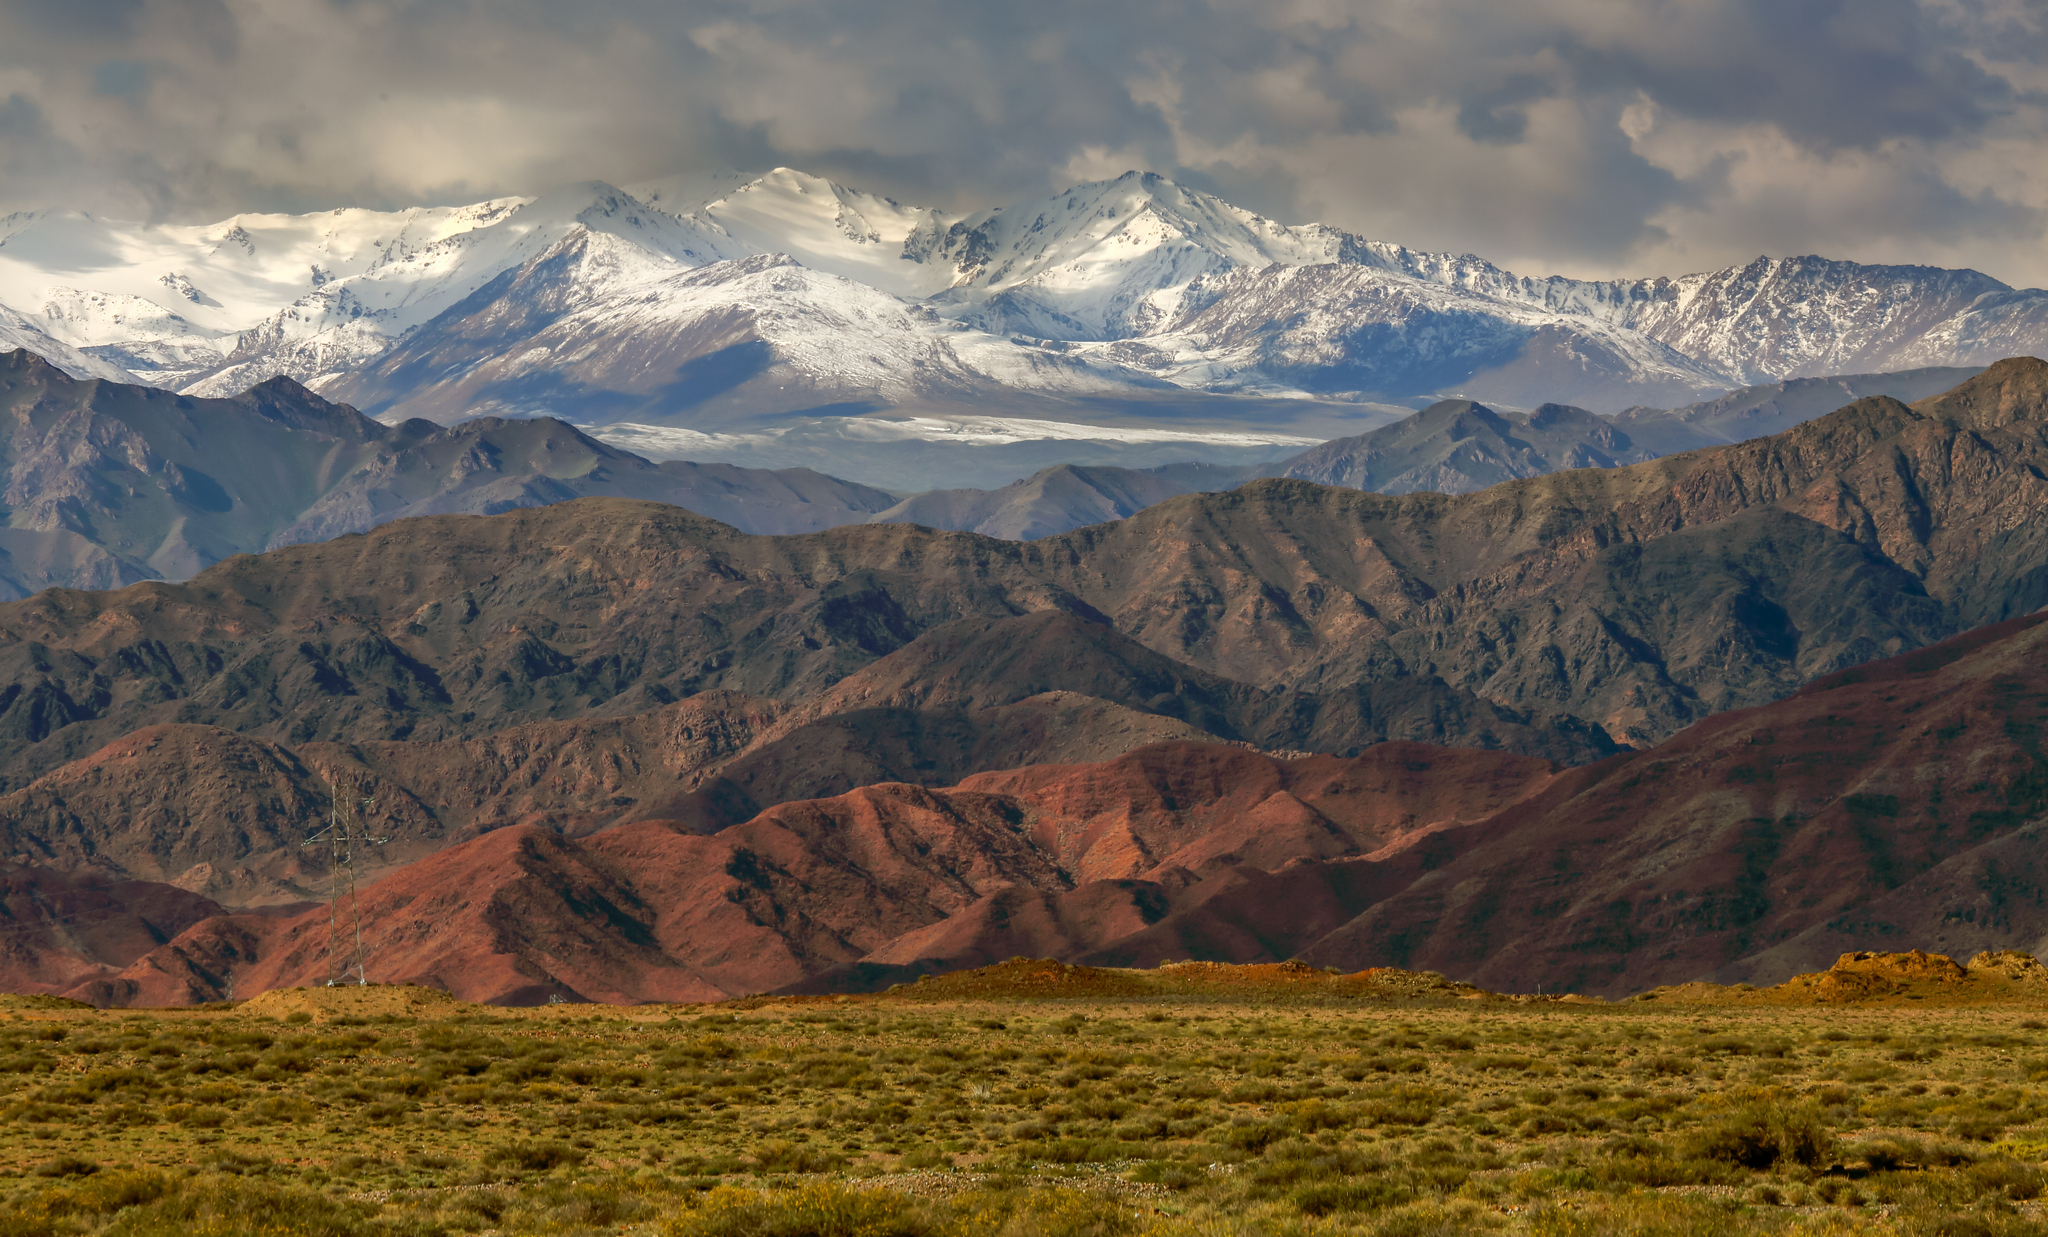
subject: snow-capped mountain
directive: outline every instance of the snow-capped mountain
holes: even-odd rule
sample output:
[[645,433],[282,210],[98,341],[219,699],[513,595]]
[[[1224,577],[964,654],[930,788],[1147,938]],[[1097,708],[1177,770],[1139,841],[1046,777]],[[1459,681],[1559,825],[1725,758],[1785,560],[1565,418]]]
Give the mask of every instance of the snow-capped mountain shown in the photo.
[[2003,355],[2048,352],[2048,292],[2015,290],[1977,273],[1787,257],[1677,278],[1604,281],[1521,277],[1476,257],[1425,253],[1316,224],[1286,226],[1147,173],[1076,186],[1056,196],[964,214],[900,203],[787,168],[760,175],[709,171],[617,188],[597,182],[459,207],[243,216],[202,227],[144,226],[58,210],[0,219],[0,345],[30,347],[78,375],[134,378],[194,394],[228,394],[281,374],[388,418],[552,413],[583,423],[714,431],[766,417],[1005,417],[1088,424],[1336,436],[1386,421],[1389,409],[1454,395],[1520,408],[1557,400],[1604,411],[1688,402],[1732,387],[1812,375],[1987,363]]

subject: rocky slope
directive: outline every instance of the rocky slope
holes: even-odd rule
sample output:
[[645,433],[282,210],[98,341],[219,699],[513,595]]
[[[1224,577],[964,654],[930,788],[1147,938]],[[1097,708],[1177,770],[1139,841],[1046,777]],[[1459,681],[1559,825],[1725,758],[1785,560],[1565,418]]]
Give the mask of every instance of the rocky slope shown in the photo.
[[1908,404],[1938,395],[1981,372],[1981,367],[1933,367],[1895,372],[1800,378],[1743,387],[1715,398],[1672,409],[1630,408],[1615,415],[1611,420],[1638,446],[1660,455],[1781,433],[1859,399],[1885,395]]
[[1192,463],[1145,469],[1062,465],[1042,470],[1001,488],[938,490],[917,494],[867,519],[871,523],[912,523],[1012,540],[1028,541],[1093,524],[1123,519],[1168,498],[1188,493],[1225,491],[1263,472],[1257,466],[1237,467]]
[[29,352],[0,353],[0,505],[6,517],[0,536],[0,595],[23,597],[44,587],[112,587],[148,578],[182,579],[228,556],[356,532],[404,516],[457,512],[495,512],[601,493],[674,502],[756,532],[796,532],[853,522],[896,503],[889,494],[804,470],[775,472],[676,462],[656,464],[599,442],[558,421],[478,419],[448,429],[417,421],[389,427],[312,394],[288,379],[274,379],[231,399],[199,399],[148,387],[73,379]]
[[[632,716],[716,688],[803,706],[942,625],[1060,611],[1085,618],[1070,634],[1107,633],[1167,668],[1086,680],[1123,683],[1117,706],[1171,715],[1181,690],[1138,686],[1204,677],[1232,700],[1235,737],[1339,751],[1384,737],[1513,748],[1570,760],[1595,756],[1609,740],[1650,744],[1711,713],[1777,699],[1813,677],[2048,604],[2047,364],[2015,360],[1914,408],[1883,398],[1863,401],[1782,435],[1616,469],[1553,474],[1467,495],[1376,495],[1280,479],[1169,500],[1124,521],[1024,544],[893,524],[781,538],[751,537],[672,507],[592,499],[494,516],[400,520],[359,536],[224,561],[184,585],[143,584],[115,593],[50,592],[0,608],[0,772],[8,791],[147,724],[199,721],[278,742],[467,739],[531,721]],[[1097,688],[1044,678],[1033,692]]]
[[2048,824],[2048,681],[2041,669],[2048,644],[2048,615],[2035,615],[1985,629],[1929,650],[1835,675],[1776,705],[1713,717],[1654,750],[1573,772],[1541,795],[1456,840],[1459,853],[1307,951],[1311,961],[1370,957],[1409,962],[1472,978],[1539,975],[1578,990],[1614,993],[1696,978],[1769,984],[1816,969],[1852,948],[2038,948],[2048,937],[2048,916],[2039,904],[2039,837]]
[[[1238,748],[1173,744],[1150,747],[1107,765],[1044,766],[941,792],[888,783],[828,799],[785,804],[711,837],[693,836],[660,821],[628,825],[579,842],[531,827],[511,827],[451,848],[381,881],[364,894],[376,978],[430,983],[466,999],[532,1004],[552,994],[603,1000],[704,1000],[783,986],[844,968],[884,965],[945,922],[985,924],[1011,904],[1055,908],[1070,921],[1135,931],[1158,918],[1171,900],[1165,889],[1253,865],[1309,856],[1359,855],[1487,815],[1555,779],[1552,766],[1520,757],[1385,745],[1361,757],[1282,761]],[[246,993],[325,977],[326,911],[319,908],[294,918],[241,915],[208,919],[120,970],[72,987],[104,1003],[184,1003],[220,991],[229,972]]]
[[672,502],[752,533],[790,533],[863,522],[912,523],[1024,541],[1120,518],[1182,493],[1223,491],[1254,477],[1281,475],[1396,494],[1424,489],[1463,493],[1505,479],[1585,466],[1608,467],[1677,449],[1749,437],[1811,419],[1833,397],[1885,392],[1903,398],[1932,394],[1972,371],[1928,371],[1775,384],[1669,413],[1637,408],[1617,425],[1575,409],[1498,414],[1477,404],[1448,402],[1368,435],[1338,440],[1277,464],[1232,466],[1193,463],[1143,468],[1057,466],[996,490],[934,490],[905,499],[805,469],[762,470],[725,464],[651,463],[552,419],[471,421],[447,430],[417,422],[385,427],[279,378],[232,400],[179,399],[131,385],[79,382],[23,351],[0,360],[0,466],[6,469],[0,588],[18,598],[44,587],[109,587],[148,578],[181,579],[229,554],[317,540],[424,513],[498,511],[592,494],[628,495]]
[[[1110,967],[1183,959],[1426,968],[1481,983],[1617,995],[1704,978],[1767,984],[1816,967],[1850,941],[1866,947],[2038,948],[2048,936],[2037,835],[2048,826],[2048,613],[1997,624],[1931,648],[1845,672],[1773,705],[1718,716],[1653,749],[1574,770],[1507,754],[1385,743],[1354,758],[1272,756],[1218,744],[1153,744],[1111,762],[991,771],[938,791],[892,783],[779,806],[709,837],[646,820],[580,840],[521,825],[450,847],[370,887],[364,898],[375,977],[427,983],[469,1000],[700,1000],[764,989],[843,992],[1029,954]],[[327,919],[318,908],[296,916],[215,915],[123,965],[17,961],[18,983],[112,1004],[182,1003],[320,979]],[[1657,999],[1703,999],[1668,987]]]
[[1585,759],[1604,748],[1572,728],[1545,732],[1448,693],[1364,691],[1328,697],[1253,689],[1177,664],[1096,623],[1056,611],[940,625],[799,706],[715,689],[628,717],[530,723],[472,739],[279,743],[207,724],[147,725],[0,798],[0,848],[18,861],[176,884],[239,907],[323,897],[327,855],[300,842],[325,819],[335,785],[376,803],[365,821],[385,842],[363,862],[368,875],[403,866],[456,841],[517,824],[581,837],[650,817],[701,834],[740,824],[776,803],[835,795],[887,780],[949,786],[980,770],[1020,764],[1100,761],[1158,741],[1229,741],[1356,751],[1384,734],[1432,733],[1463,706],[1487,718],[1497,739]]
[[0,990],[12,992],[58,992],[118,970],[196,924],[224,914],[224,908],[204,896],[161,882],[110,879],[93,873],[22,864],[0,864]]
[[1395,424],[1313,448],[1263,473],[1395,494],[1426,490],[1465,494],[1505,481],[1579,468],[1610,468],[1688,450],[1739,442],[1780,433],[1861,399],[1884,395],[1907,403],[1939,395],[1982,371],[1969,367],[1789,380],[1738,389],[1714,399],[1669,410],[1637,407],[1608,419],[1577,408],[1548,403],[1530,412],[1501,412],[1467,400],[1441,402]]
[[[1617,735],[1659,748],[1559,774],[1479,822],[1398,837],[1363,834],[1296,790],[1228,808],[1197,830],[1117,844],[1175,868],[1108,868],[1051,844],[924,902],[893,936],[760,937],[777,982],[867,983],[950,958],[996,957],[1008,925],[1111,957],[1317,953],[1345,966],[1401,954],[1449,973],[1510,964],[1603,992],[1708,973],[1769,975],[1873,932],[2031,931],[1995,872],[2023,871],[2036,803],[2036,623],[1857,670],[1879,656],[2048,605],[2047,364],[2014,360],[1918,406],[1871,398],[1775,437],[1629,466],[1514,481],[1477,494],[1384,496],[1281,480],[1167,501],[1125,521],[1026,544],[894,524],[755,538],[672,507],[599,498],[487,517],[433,517],[219,563],[191,581],[93,593],[53,590],[0,608],[0,724],[9,738],[0,818],[9,862],[175,886],[230,905],[287,903],[317,889],[323,874],[292,828],[322,814],[328,777],[375,791],[395,879],[482,842],[501,873],[550,871],[618,907],[641,878],[603,856],[628,844],[746,863],[692,841],[783,819],[761,844],[822,883],[816,828],[789,842],[786,805],[854,795],[878,781],[949,821],[944,785],[1052,812],[1050,794],[976,776],[1029,763],[1097,762],[1155,741],[1217,739],[1378,759],[1380,737],[1458,742],[1584,763]],[[669,928],[624,910],[614,928],[673,972]],[[1746,854],[1771,876],[1811,857],[1821,877],[1755,892]],[[1495,751],[1458,775],[1469,786],[1528,758]],[[661,984],[756,982],[690,965]],[[1634,890],[1643,846],[1669,875]],[[260,956],[276,928],[234,921]],[[1541,904],[1562,909],[1526,921],[1499,907]]]
[[1465,492],[1505,478],[1621,462],[1806,420],[1829,397],[1864,391],[1923,395],[1951,371],[1814,380],[1742,391],[1708,405],[1665,412],[1638,408],[1624,418],[1629,431],[1659,445],[1654,453],[1609,422],[1572,409],[1525,415],[1448,402],[1387,428],[1268,465],[1177,464],[1147,469],[1057,466],[996,490],[935,490],[905,499],[804,469],[749,469],[727,464],[650,463],[553,420],[479,420],[445,430],[414,422],[387,428],[279,378],[234,400],[177,400],[130,385],[78,382],[23,351],[0,364],[0,400],[10,412],[0,450],[7,524],[0,532],[0,589],[18,598],[44,587],[109,587],[148,578],[181,579],[228,554],[329,537],[412,515],[454,511],[491,512],[597,493],[655,496],[751,532],[788,533],[863,522],[903,522],[1026,541],[1124,517],[1181,493],[1222,491],[1255,477],[1285,475],[1394,493],[1425,489]]

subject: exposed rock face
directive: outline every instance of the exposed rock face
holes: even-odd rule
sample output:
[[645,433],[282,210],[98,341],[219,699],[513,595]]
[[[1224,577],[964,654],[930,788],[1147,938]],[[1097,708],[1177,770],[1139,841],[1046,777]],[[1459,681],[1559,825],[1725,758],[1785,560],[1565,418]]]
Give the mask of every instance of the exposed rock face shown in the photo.
[[1631,408],[1616,414],[1612,422],[1638,446],[1662,454],[1736,442],[1780,433],[1860,399],[1886,395],[1909,404],[1942,394],[1981,372],[1981,367],[1930,367],[1893,372],[1797,378],[1743,387],[1717,397],[1673,409]]
[[[0,608],[0,824],[10,860],[178,885],[230,906],[290,902],[319,887],[318,859],[294,847],[334,777],[375,788],[395,864],[481,851],[502,874],[553,867],[603,893],[647,941],[671,941],[666,900],[764,896],[758,963],[725,972],[679,945],[587,965],[663,991],[869,980],[1004,948],[1011,932],[1096,959],[1311,957],[1339,965],[1414,964],[1484,982],[1618,992],[1683,978],[1776,978],[1897,935],[1943,948],[2031,945],[2032,832],[2042,810],[2038,622],[2021,616],[2048,605],[2048,364],[2014,360],[1918,406],[1869,399],[1779,436],[1613,470],[1543,476],[1468,495],[1375,495],[1279,480],[1166,502],[1128,521],[1025,544],[893,524],[766,539],[660,505],[594,499],[502,515],[402,521],[360,536],[226,560],[187,584],[43,595]],[[1098,763],[1154,741],[1212,740],[1379,761],[1386,736],[1497,749],[1458,776],[1504,794],[1396,828],[1380,810],[1346,817],[1358,794],[1240,771],[1172,797],[1171,822],[1088,808],[1042,836],[1061,798],[1018,765]],[[848,876],[828,828],[791,823],[851,795],[884,834],[904,811],[943,822],[953,882],[913,858],[879,899],[924,908],[890,920],[806,901]],[[494,1000],[543,991],[515,914],[473,929],[505,962]],[[294,975],[275,920],[234,918],[238,954]],[[654,891],[615,836],[665,847],[661,879],[710,881]],[[689,873],[735,861],[734,841],[763,858],[766,885]],[[1550,776],[1548,760],[1580,764],[1611,751],[1610,732],[1655,749]],[[191,950],[160,973],[226,974]],[[1530,755],[1547,780],[1523,794],[1512,763]],[[530,922],[586,912],[538,900]],[[1986,619],[2011,623],[1926,647]],[[447,965],[427,942],[417,975]]]
[[1224,491],[1252,477],[1279,471],[1198,463],[1143,469],[1065,465],[1044,469],[1002,488],[938,490],[918,494],[867,519],[872,523],[913,523],[1013,540],[1032,540],[1089,525],[1126,518],[1165,499],[1187,493]]
[[279,378],[230,399],[194,398],[120,383],[76,381],[33,355],[18,351],[0,362],[0,464],[7,524],[0,528],[0,595],[19,598],[45,587],[107,588],[149,578],[182,579],[231,554],[331,538],[411,516],[441,513],[490,513],[598,494],[659,499],[754,533],[793,533],[866,522],[911,523],[1026,541],[1125,517],[1181,493],[1224,491],[1255,477],[1282,475],[1397,494],[1423,489],[1463,493],[1503,480],[1580,467],[1604,467],[1781,430],[1864,394],[1929,395],[1976,371],[1937,370],[1772,384],[1670,412],[1636,408],[1616,423],[1565,407],[1502,415],[1465,401],[1450,401],[1375,433],[1331,442],[1289,461],[1258,465],[1175,464],[1149,469],[1060,465],[992,490],[936,490],[904,498],[801,468],[773,470],[673,461],[657,464],[597,441],[558,420],[481,418],[445,430],[421,421],[385,426]]
[[145,727],[0,799],[0,837],[15,860],[177,885],[244,909],[327,897],[328,853],[303,842],[325,824],[334,788],[374,802],[360,816],[372,834],[389,839],[358,858],[358,872],[372,878],[462,840],[516,825],[583,837],[632,820],[656,818],[705,834],[750,819],[766,805],[834,795],[877,782],[921,778],[944,784],[1003,760],[1101,760],[1153,742],[1213,739],[1197,727],[1072,693],[1049,692],[985,710],[857,709],[812,720],[794,719],[773,701],[709,691],[671,706],[629,718],[528,724],[474,740],[276,744],[216,727],[177,723]]
[[124,966],[196,924],[224,913],[224,907],[201,895],[158,882],[110,880],[97,875],[22,864],[0,864],[0,988],[13,992],[60,992]]

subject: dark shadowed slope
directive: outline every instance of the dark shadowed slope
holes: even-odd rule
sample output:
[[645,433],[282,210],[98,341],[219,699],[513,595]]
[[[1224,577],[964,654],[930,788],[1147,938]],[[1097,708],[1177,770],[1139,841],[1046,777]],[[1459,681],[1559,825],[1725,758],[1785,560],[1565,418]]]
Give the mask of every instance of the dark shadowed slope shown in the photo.
[[[1090,906],[1102,922],[1143,927],[1168,902],[1167,890],[1251,864],[1309,855],[1358,855],[1492,812],[1554,779],[1554,767],[1522,757],[1388,745],[1353,760],[1325,757],[1288,761],[1222,745],[1166,744],[1106,764],[1043,766],[998,779],[991,787],[932,791],[893,783],[781,806],[712,837],[692,836],[661,822],[634,823],[579,842],[528,827],[507,828],[451,848],[381,881],[365,893],[376,978],[430,982],[470,999],[533,1003],[554,992],[608,1000],[698,999],[772,989],[864,963],[891,966],[890,943],[948,921],[984,923],[988,908],[1019,897]],[[210,998],[232,970],[245,993],[324,976],[325,910],[290,919],[237,916],[211,919],[111,976],[108,968],[76,990],[112,1003],[177,1003]],[[1440,789],[1416,784],[1433,761],[1445,767]]]
[[1513,978],[1612,994],[1703,977],[1770,983],[1823,966],[1845,949],[2039,948],[2048,935],[2042,843],[2048,809],[2048,614],[2005,623],[1920,653],[1845,672],[1774,705],[1712,717],[1658,748],[1568,774],[1545,792],[1482,826],[1444,837],[1456,854],[1311,948],[1306,957],[1339,964],[1361,959],[1432,967],[1479,982]]
[[[948,790],[889,783],[777,806],[708,837],[663,821],[637,821],[580,840],[517,824],[450,846],[369,888],[371,963],[379,978],[435,983],[467,998],[530,1003],[553,993],[609,1000],[697,999],[780,987],[812,991],[861,988],[1022,954],[1148,967],[1165,958],[1421,967],[1505,989],[1569,989],[1612,995],[1703,977],[1775,981],[1849,948],[2038,948],[2048,935],[2040,838],[2048,820],[2048,614],[1999,624],[1923,651],[1845,672],[1775,704],[1710,719],[1658,747],[1575,770],[1504,753],[1385,743],[1354,757],[1272,755],[1221,744],[1159,743],[1105,763],[1044,765],[979,774]],[[294,917],[213,916],[129,962],[41,945],[13,959],[15,982],[117,1004],[217,999],[232,974],[246,992],[324,975],[325,914],[316,909]],[[19,914],[33,939],[54,938],[49,919]]]
[[140,386],[75,380],[28,352],[0,354],[0,472],[6,526],[0,528],[0,596],[21,597],[44,587],[109,587],[149,578],[181,579],[233,554],[334,537],[410,515],[495,512],[591,495],[613,495],[673,502],[754,532],[804,532],[859,520],[896,502],[892,495],[802,469],[771,471],[674,462],[657,464],[605,445],[556,420],[474,420],[448,429],[418,420],[388,427],[315,395],[287,379],[274,379],[232,399],[200,399]]
[[1175,663],[1106,628],[1058,610],[940,625],[801,706],[716,689],[634,716],[528,723],[472,739],[279,743],[209,725],[162,723],[135,731],[0,798],[0,854],[71,870],[182,884],[235,907],[297,901],[321,894],[326,855],[299,844],[325,818],[333,781],[375,800],[369,823],[388,840],[365,859],[371,874],[411,862],[455,841],[518,823],[581,836],[637,819],[659,818],[705,834],[743,822],[778,802],[826,797],[887,780],[947,786],[982,770],[1027,764],[1094,762],[1160,741],[1232,739],[1276,748],[1358,751],[1381,733],[1432,732],[1461,710],[1489,720],[1496,743],[1588,759],[1601,752],[1591,727],[1531,727],[1490,706],[1440,689],[1405,696],[1392,684],[1324,697],[1247,687]]
[[1085,526],[1126,518],[1163,500],[1186,493],[1224,491],[1252,477],[1277,473],[1277,466],[1231,466],[1208,464],[1175,464],[1148,470],[1060,465],[996,489],[937,490],[915,495],[868,519],[869,523],[913,523],[1013,540],[1032,540]]
[[1500,412],[1466,400],[1445,400],[1399,422],[1362,435],[1332,441],[1276,464],[1236,466],[1194,464],[1148,469],[1061,466],[994,490],[942,490],[915,495],[869,521],[915,523],[1025,541],[1127,516],[1182,493],[1223,491],[1258,477],[1282,476],[1391,494],[1430,491],[1466,494],[1504,481],[1578,468],[1610,468],[1675,453],[1779,433],[1860,399],[1883,395],[1909,402],[1940,394],[1982,371],[1978,368],[1929,368],[1898,373],[1798,379],[1735,390],[1713,400],[1669,411],[1639,407],[1610,418],[1551,403],[1530,412]]

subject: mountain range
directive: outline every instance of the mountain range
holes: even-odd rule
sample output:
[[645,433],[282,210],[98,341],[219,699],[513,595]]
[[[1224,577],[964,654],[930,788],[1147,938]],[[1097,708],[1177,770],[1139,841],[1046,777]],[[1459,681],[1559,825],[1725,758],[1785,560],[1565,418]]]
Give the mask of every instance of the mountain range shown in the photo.
[[1316,225],[1284,225],[1139,173],[979,212],[915,208],[786,169],[566,189],[461,206],[140,226],[58,211],[0,219],[0,388],[0,984],[120,1005],[212,1000],[325,975],[327,856],[303,843],[341,794],[370,805],[364,896],[373,971],[490,1001],[673,1000],[870,988],[1025,953],[1120,966],[1180,957],[1432,968],[1493,987],[1555,985],[1611,996],[1697,978],[1768,983],[1857,947],[2040,947],[2038,832],[2047,825],[2048,362],[2048,297],[1965,272],[1782,258],[1667,280],[1533,279]]
[[[826,472],[899,489],[881,454],[854,449],[870,435],[957,447],[932,457],[963,463],[959,437],[1089,444],[1167,443],[1197,462],[1262,465],[1320,440],[1355,435],[1443,397],[1528,410],[1550,401],[1603,413],[1713,399],[1731,388],[1807,377],[1988,364],[1999,357],[2048,350],[2048,292],[2016,290],[1978,273],[1788,257],[1680,277],[1604,281],[1516,276],[1476,257],[1424,253],[1320,225],[1283,225],[1147,173],[1083,184],[1046,198],[964,213],[908,206],[785,168],[762,175],[718,174],[617,187],[595,183],[457,207],[238,217],[205,227],[129,224],[58,210],[0,219],[0,342],[28,347],[76,375],[142,381],[193,396],[232,396],[281,375],[388,422],[549,415],[700,461],[842,463]],[[1130,463],[1074,454],[1040,463]],[[963,484],[927,467],[926,485]]]
[[[749,536],[671,505],[592,498],[493,516],[405,519],[330,541],[229,558],[182,584],[145,583],[105,594],[50,590],[0,610],[0,777],[9,787],[155,721],[203,721],[282,740],[475,737],[521,721],[635,714],[719,688],[799,706],[956,623],[996,622],[975,640],[1007,641],[1015,623],[1059,611],[1101,635],[1101,656],[1123,666],[1163,657],[1164,669],[1118,671],[1134,684],[1199,673],[1236,684],[1285,718],[1261,743],[1340,750],[1381,737],[1502,746],[1570,758],[1606,742],[1653,743],[1710,714],[1776,699],[1810,678],[2048,605],[2042,409],[2048,402],[2048,363],[2013,359],[1916,406],[1875,396],[1768,438],[1611,469],[1553,473],[1467,494],[1382,495],[1280,478],[1166,500],[1128,519],[1023,543],[897,524],[850,526],[788,537]],[[1085,662],[1061,654],[1029,676],[1034,692],[1078,689],[1057,677]],[[944,690],[958,698],[991,661],[962,652]],[[1258,711],[1251,703],[1221,735],[1251,739]],[[891,689],[874,698],[925,704],[924,689]]]
[[[1022,955],[1125,967],[1185,959],[1437,968],[1504,986],[1616,996],[1700,978],[1769,985],[1859,947],[1936,947],[1951,952],[2048,945],[2039,834],[2048,826],[2048,680],[2041,671],[2048,616],[2034,615],[1819,681],[1777,704],[1724,714],[1658,747],[1573,770],[1515,755],[1388,742],[1354,757],[1275,755],[1210,742],[1160,741],[1106,762],[1046,764],[977,775],[944,790],[891,782],[778,806],[710,836],[652,819],[577,838],[532,822],[511,823],[434,852],[368,886],[360,903],[377,980],[423,983],[475,1001],[703,1001],[762,991],[856,991]],[[301,905],[237,911],[178,886],[15,864],[0,875],[0,909],[14,929],[2,967],[10,984],[116,1005],[186,1004],[323,979],[329,912]],[[222,740],[205,726],[142,731],[102,760],[167,768]]]
[[1773,436],[1620,466],[1511,480],[1474,493],[1383,495],[1281,477],[1167,499],[1123,520],[1025,542],[891,523],[759,537],[658,502],[599,496],[488,515],[434,515],[223,560],[186,582],[44,592],[0,607],[0,887],[10,983],[117,1004],[210,999],[323,974],[325,861],[301,844],[340,786],[371,799],[377,854],[363,869],[379,977],[431,981],[476,999],[698,999],[764,989],[845,990],[1025,952],[1129,965],[1178,956],[1429,967],[1499,985],[1543,981],[1608,995],[1708,975],[1766,982],[1867,943],[2031,944],[2048,929],[2029,897],[2048,781],[2040,642],[2048,636],[2048,362],[2015,358],[1914,405],[1872,396]]
[[387,426],[278,377],[233,398],[194,397],[100,379],[78,380],[24,349],[0,356],[0,595],[22,598],[44,587],[104,588],[153,578],[179,580],[229,556],[366,530],[389,520],[423,514],[492,513],[586,496],[636,497],[674,503],[752,533],[793,533],[863,522],[906,522],[1023,540],[1121,518],[1182,493],[1227,489],[1260,476],[1289,476],[1398,493],[1423,488],[1462,493],[1502,479],[1653,457],[1638,437],[1668,449],[1722,440],[1715,436],[1797,421],[1823,398],[1880,394],[1911,400],[1942,390],[1976,371],[1936,370],[1798,382],[1750,389],[1695,408],[1628,413],[1628,430],[1575,408],[1499,414],[1470,402],[1447,401],[1385,428],[1267,465],[1174,464],[1148,469],[1060,465],[994,490],[933,491],[906,497],[803,469],[762,470],[726,464],[646,460],[552,418],[478,418],[445,428],[420,419]]

